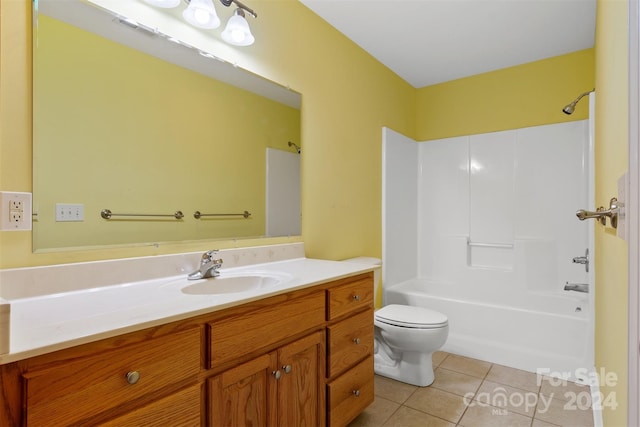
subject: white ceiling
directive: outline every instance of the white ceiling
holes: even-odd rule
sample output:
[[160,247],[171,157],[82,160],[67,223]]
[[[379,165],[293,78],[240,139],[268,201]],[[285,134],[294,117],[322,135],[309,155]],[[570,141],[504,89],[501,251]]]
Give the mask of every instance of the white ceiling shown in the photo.
[[413,86],[418,88],[485,72],[526,63],[588,48],[594,47],[596,0],[300,0],[309,8]]

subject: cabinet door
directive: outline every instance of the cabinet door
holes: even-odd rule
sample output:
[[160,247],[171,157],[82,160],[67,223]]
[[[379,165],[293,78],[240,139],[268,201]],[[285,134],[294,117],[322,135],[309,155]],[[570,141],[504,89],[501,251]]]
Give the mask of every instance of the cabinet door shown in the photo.
[[209,380],[209,393],[210,417],[209,424],[216,427],[259,426],[271,426],[276,425],[277,415],[274,398],[276,394],[276,383],[275,372],[277,371],[276,354],[270,353],[259,357],[229,370]]
[[324,375],[324,333],[317,332],[279,349],[278,354],[278,365],[283,374],[278,382],[278,425],[285,427],[295,426],[302,427],[306,426],[313,427],[325,424],[325,401],[322,383]]

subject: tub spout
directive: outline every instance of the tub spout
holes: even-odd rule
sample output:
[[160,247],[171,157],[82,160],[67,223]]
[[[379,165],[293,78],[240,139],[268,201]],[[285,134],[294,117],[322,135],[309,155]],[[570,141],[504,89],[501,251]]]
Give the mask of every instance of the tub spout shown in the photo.
[[564,289],[566,291],[575,291],[584,293],[588,293],[589,291],[589,284],[585,283],[570,283],[566,282]]

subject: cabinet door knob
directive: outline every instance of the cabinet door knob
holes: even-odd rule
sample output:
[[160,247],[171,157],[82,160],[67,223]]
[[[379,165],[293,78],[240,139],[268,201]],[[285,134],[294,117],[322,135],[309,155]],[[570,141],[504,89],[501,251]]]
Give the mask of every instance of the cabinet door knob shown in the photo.
[[353,340],[354,344],[359,345],[361,342],[360,338],[354,338]]
[[355,397],[360,397],[360,390],[356,390],[358,389],[352,391],[352,392]]
[[140,373],[137,371],[131,371],[126,374],[126,379],[127,383],[131,384],[135,384],[139,381],[140,377]]
[[275,370],[277,371],[273,371],[272,374],[275,378],[277,380],[279,380],[281,376],[281,371],[279,370]]
[[282,367],[282,368],[286,374],[289,374],[291,372],[292,368],[292,366],[290,365],[286,365]]
[[352,297],[354,301],[360,301],[360,295],[356,294],[357,295],[353,295]]

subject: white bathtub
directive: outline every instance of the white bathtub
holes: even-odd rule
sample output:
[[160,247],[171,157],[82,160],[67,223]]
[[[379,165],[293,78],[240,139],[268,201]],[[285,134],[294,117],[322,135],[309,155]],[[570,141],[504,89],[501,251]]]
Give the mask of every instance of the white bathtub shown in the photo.
[[440,311],[448,317],[450,331],[448,340],[441,350],[533,372],[548,372],[579,380],[579,373],[593,369],[593,361],[589,359],[590,331],[588,294],[569,292],[548,293],[514,292],[511,296],[505,292],[489,292],[485,286],[481,292],[472,292],[469,286],[454,286],[417,279],[412,279],[384,290],[384,304],[405,304],[424,307]]

